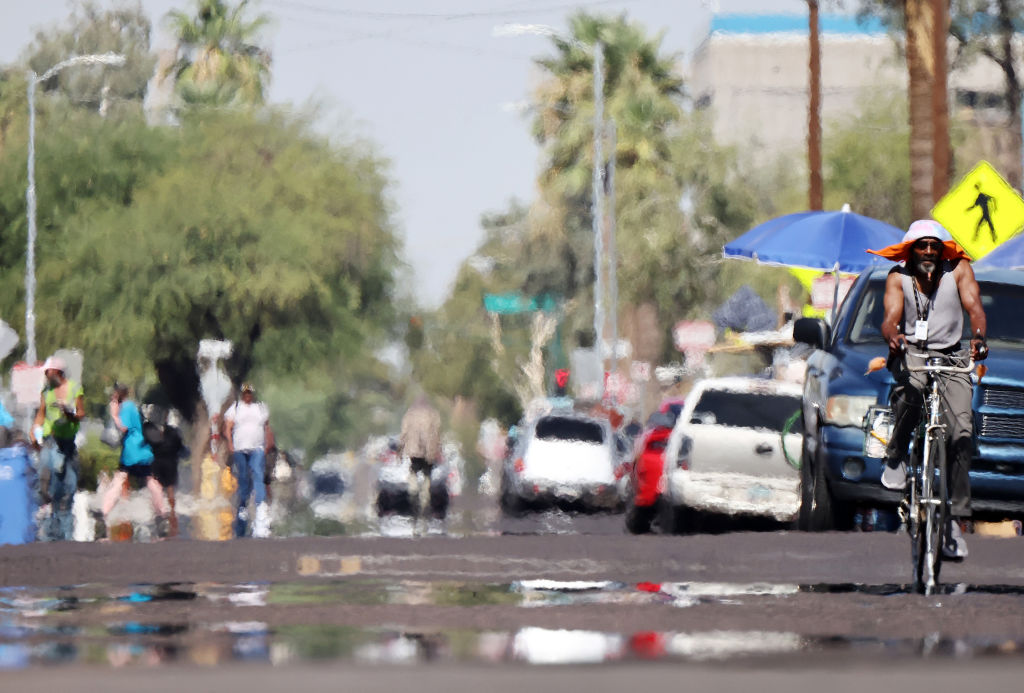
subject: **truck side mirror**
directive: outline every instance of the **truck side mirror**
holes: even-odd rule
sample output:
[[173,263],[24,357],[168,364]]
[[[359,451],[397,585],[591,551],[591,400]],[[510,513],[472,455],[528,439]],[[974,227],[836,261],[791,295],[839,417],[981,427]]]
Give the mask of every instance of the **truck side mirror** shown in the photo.
[[830,338],[830,328],[823,320],[816,318],[801,318],[795,321],[793,329],[793,337],[794,341],[804,343],[818,349],[824,349]]

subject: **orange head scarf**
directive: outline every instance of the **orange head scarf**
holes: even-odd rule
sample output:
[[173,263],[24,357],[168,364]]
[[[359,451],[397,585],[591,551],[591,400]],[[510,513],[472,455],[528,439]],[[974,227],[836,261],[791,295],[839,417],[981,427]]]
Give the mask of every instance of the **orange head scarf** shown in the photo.
[[944,246],[942,258],[948,260],[961,259],[972,260],[966,251],[957,243],[952,238],[949,232],[938,222],[931,220],[919,220],[912,223],[901,242],[878,250],[867,249],[868,252],[896,262],[905,262],[909,259],[912,247],[916,241],[925,238],[935,238],[941,241]]

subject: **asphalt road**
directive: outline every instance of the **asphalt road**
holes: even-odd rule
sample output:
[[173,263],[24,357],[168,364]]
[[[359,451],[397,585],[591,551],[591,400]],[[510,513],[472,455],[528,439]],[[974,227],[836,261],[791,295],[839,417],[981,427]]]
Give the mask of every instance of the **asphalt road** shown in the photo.
[[696,686],[696,690],[799,690],[862,691],[875,685],[917,692],[984,686],[990,690],[1019,690],[1024,667],[1024,548],[1023,540],[971,537],[969,560],[943,568],[944,594],[928,597],[908,593],[909,545],[905,536],[888,533],[733,532],[684,536],[630,536],[623,531],[621,515],[541,514],[512,519],[488,514],[478,507],[475,522],[453,515],[450,535],[300,537],[212,542],[177,539],[151,543],[42,543],[0,548],[0,678],[5,691],[72,685],[77,690],[279,690],[290,685],[312,690],[354,686],[356,690],[619,690],[631,686]]

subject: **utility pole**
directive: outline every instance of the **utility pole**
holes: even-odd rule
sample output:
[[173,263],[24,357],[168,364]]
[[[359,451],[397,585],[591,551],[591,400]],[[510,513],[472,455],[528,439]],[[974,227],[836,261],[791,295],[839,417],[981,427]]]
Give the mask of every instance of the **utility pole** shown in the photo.
[[[594,330],[595,336],[594,349],[603,367],[604,290],[603,273],[603,248],[602,227],[604,203],[604,160],[603,151],[604,123],[603,44],[598,40],[594,45],[593,68],[594,102],[593,140],[592,221],[594,241],[594,269],[595,275],[594,298]],[[604,377],[600,387],[600,399],[604,397]]]
[[809,90],[808,137],[809,199],[809,210],[823,210],[822,152],[821,101],[821,57],[819,23],[819,0],[807,0],[809,11]]
[[606,208],[608,233],[608,276],[609,304],[608,309],[610,324],[613,370],[617,372],[618,362],[618,328],[617,317],[618,305],[616,217],[615,194],[615,178],[617,143],[617,133],[614,119],[609,118],[607,125],[609,145],[607,184],[607,204]]

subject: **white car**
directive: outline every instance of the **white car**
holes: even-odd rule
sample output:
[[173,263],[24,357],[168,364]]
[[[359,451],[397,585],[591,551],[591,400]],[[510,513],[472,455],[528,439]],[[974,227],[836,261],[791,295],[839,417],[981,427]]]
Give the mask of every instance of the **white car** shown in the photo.
[[766,517],[782,522],[791,522],[796,518],[800,504],[799,462],[802,440],[800,417],[802,390],[799,384],[746,377],[726,377],[698,381],[689,394],[666,445],[659,522],[665,532],[684,531],[689,520],[701,513]]
[[521,434],[504,462],[501,484],[501,507],[508,513],[518,513],[527,506],[580,505],[586,508],[616,510],[622,505],[615,471],[619,457],[615,437],[608,422],[571,412],[557,412],[540,416]]

